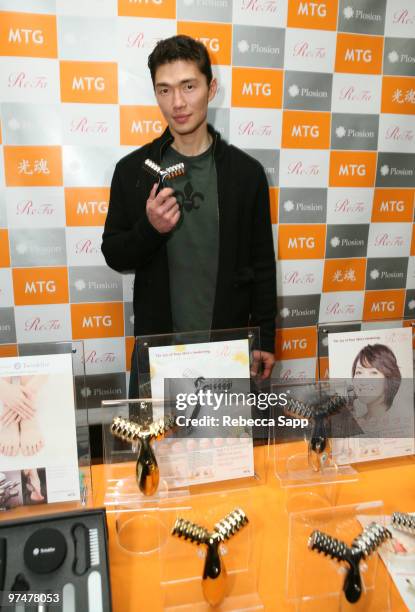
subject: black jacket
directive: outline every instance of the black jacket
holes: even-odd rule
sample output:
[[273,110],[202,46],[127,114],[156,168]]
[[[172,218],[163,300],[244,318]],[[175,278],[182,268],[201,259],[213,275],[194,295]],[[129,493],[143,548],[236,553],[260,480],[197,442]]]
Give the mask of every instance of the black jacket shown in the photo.
[[[209,126],[214,139],[214,156],[217,173],[219,220],[219,246],[218,271],[212,329],[253,326],[260,326],[260,346],[264,351],[274,352],[276,301],[276,271],[267,179],[260,163],[239,149],[224,142],[217,133]],[[155,179],[141,168],[146,157],[160,164],[163,151],[173,140],[168,128],[161,137],[132,152],[117,163],[112,180],[109,208],[103,235],[102,251],[108,265],[119,272],[135,270],[134,295],[134,335],[172,333],[172,320],[169,285],[169,272],[166,243],[170,235],[157,232],[149,222],[146,213],[146,203]]]

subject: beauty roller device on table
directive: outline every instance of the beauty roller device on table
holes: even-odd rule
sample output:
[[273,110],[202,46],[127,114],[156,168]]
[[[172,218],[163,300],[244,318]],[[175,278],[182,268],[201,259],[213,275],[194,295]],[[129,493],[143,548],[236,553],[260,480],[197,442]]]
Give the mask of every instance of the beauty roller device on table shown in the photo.
[[[0,522],[0,609],[10,609],[14,612],[32,611],[41,612],[112,612],[107,545],[107,531],[105,509],[87,509],[82,511],[69,512]],[[17,594],[29,594],[17,603]],[[37,598],[28,599],[28,595],[33,593],[40,594]]]

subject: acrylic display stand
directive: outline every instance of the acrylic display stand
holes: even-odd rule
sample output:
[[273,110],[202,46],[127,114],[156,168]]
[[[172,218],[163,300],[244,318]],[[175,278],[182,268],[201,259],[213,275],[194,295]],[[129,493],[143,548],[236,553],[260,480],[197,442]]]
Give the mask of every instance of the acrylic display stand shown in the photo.
[[[372,555],[361,561],[359,566],[363,585],[362,595],[356,603],[351,604],[346,600],[343,590],[346,566],[321,553],[308,549],[308,539],[313,530],[319,530],[350,545],[353,539],[372,521],[379,522],[379,515],[383,515],[383,502],[377,501],[366,503],[294,513],[289,516],[289,546],[286,579],[286,596],[295,609],[307,612],[327,612],[343,610],[373,612],[386,612],[390,610],[389,589],[390,581],[385,567],[379,559],[376,550]],[[388,547],[387,541],[383,546]]]
[[[18,345],[18,353],[15,357],[41,356],[60,354],[70,354],[72,362],[73,392],[74,392],[77,446],[79,473],[80,499],[72,501],[41,503],[34,505],[14,505],[10,507],[1,507],[0,517],[5,520],[23,517],[31,515],[49,514],[59,512],[70,511],[93,506],[90,445],[87,408],[86,399],[77,392],[75,380],[84,387],[85,383],[85,371],[84,350],[83,341],[68,341],[65,342],[31,343]],[[0,456],[0,472],[2,472],[1,460]]]
[[[160,552],[161,568],[161,583],[164,601],[163,610],[170,612],[207,612],[213,609],[219,612],[236,611],[265,610],[258,593],[258,576],[257,571],[263,534],[262,529],[261,516],[255,514],[247,492],[229,493],[191,496],[191,506],[186,510],[164,510],[161,514],[161,519],[168,536]],[[226,595],[222,603],[212,608],[204,598],[202,590],[202,575],[206,551],[206,545],[198,545],[170,534],[177,517],[191,521],[212,530],[214,525],[237,507],[242,508],[250,522],[233,536],[220,545],[220,552],[227,571]]]

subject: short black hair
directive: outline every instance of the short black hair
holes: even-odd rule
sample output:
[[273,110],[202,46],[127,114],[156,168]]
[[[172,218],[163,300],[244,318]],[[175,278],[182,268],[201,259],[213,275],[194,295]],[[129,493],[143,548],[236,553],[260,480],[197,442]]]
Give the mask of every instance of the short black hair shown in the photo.
[[148,61],[148,65],[151,75],[153,86],[155,85],[155,74],[158,67],[165,64],[179,60],[192,61],[196,63],[201,73],[205,75],[209,87],[213,77],[210,57],[206,47],[200,42],[187,35],[177,35],[159,41],[149,56]]

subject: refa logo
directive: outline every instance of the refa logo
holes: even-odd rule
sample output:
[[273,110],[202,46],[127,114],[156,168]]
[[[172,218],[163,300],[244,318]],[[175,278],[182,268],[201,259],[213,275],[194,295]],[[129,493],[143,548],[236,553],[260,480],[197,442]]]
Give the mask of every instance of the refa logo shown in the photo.
[[358,90],[354,85],[350,85],[350,86],[342,88],[340,91],[339,100],[345,100],[357,102],[368,102],[372,100],[372,93],[368,90],[364,89]]
[[110,315],[92,315],[83,317],[82,326],[84,328],[95,328],[106,327],[108,328],[112,326],[112,319]]
[[404,240],[402,236],[393,236],[386,232],[376,236],[374,242],[374,246],[393,247],[399,247],[404,245]]
[[372,51],[369,49],[347,48],[345,52],[345,58],[344,56],[345,61],[359,62],[363,62],[368,63],[372,62]]
[[8,38],[8,42],[20,44],[31,44],[42,45],[44,42],[44,36],[42,30],[34,30],[26,28],[15,28],[17,29],[10,28]]
[[244,82],[242,88],[242,95],[259,96],[263,95],[264,96],[270,96],[272,92],[271,85],[270,83]]
[[34,317],[26,320],[24,327],[24,331],[38,332],[45,331],[57,331],[61,329],[61,322],[57,319],[42,320],[40,317]]
[[75,250],[76,254],[79,254],[84,253],[89,255],[90,254],[95,254],[101,251],[95,246],[93,244],[92,240],[88,239],[89,240],[81,240],[76,243]]
[[289,237],[288,242],[288,249],[303,249],[305,248],[310,249],[315,249],[315,241],[314,237],[308,236],[306,237],[302,236],[300,237]]
[[294,45],[293,52],[293,57],[319,58],[321,59],[325,58],[327,54],[327,50],[322,47],[317,47],[313,48],[308,41],[300,41]]
[[283,281],[285,284],[294,286],[299,285],[312,285],[315,281],[315,275],[311,272],[307,273],[303,273],[297,270],[285,273]]
[[320,136],[319,125],[308,125],[300,124],[298,125],[293,125],[291,133],[291,136],[295,137],[308,138],[317,138]]
[[71,123],[70,131],[74,133],[91,134],[105,134],[108,132],[109,126],[107,121],[89,121],[87,117],[82,117],[81,119],[73,120]]
[[107,351],[101,354],[99,354],[95,349],[90,351],[86,352],[83,360],[85,364],[92,364],[111,363],[115,363],[115,353]]
[[295,338],[293,339],[287,339],[283,341],[282,350],[283,351],[287,351],[304,350],[308,347],[308,343],[306,338]]
[[335,212],[340,212],[353,214],[354,213],[364,213],[364,203],[362,202],[351,203],[349,199],[345,197],[345,199],[337,201],[334,208]]
[[49,216],[55,214],[55,207],[51,204],[41,204],[37,206],[34,204],[32,200],[24,200],[17,203],[16,208],[16,216]]
[[209,50],[215,53],[220,51],[220,43],[218,38],[200,37],[197,39],[204,44],[207,48]]
[[132,134],[136,133],[141,134],[152,134],[154,133],[161,134],[163,130],[163,126],[160,120],[134,120],[131,124],[131,130],[130,130]]
[[102,214],[106,214],[108,210],[108,203],[105,201],[78,201],[76,209],[76,215],[86,215],[93,214],[93,215],[98,213]]
[[164,0],[129,0],[129,4],[148,5],[154,4],[159,5],[161,5],[163,1]]
[[326,306],[325,313],[328,315],[335,315],[333,316],[342,315],[352,315],[356,312],[356,308],[354,304],[342,304],[339,302],[335,302]]
[[415,24],[415,13],[411,14],[407,8],[396,11],[393,15],[393,19],[392,23],[394,24],[398,24],[407,25]]
[[386,201],[382,201],[380,207],[380,211],[383,212],[401,212],[405,210],[405,205],[404,201],[400,200],[390,200]]
[[34,75],[36,76],[29,75],[23,71],[16,73],[10,73],[8,79],[8,88],[33,89],[45,89],[48,84],[47,77],[42,75]]
[[414,139],[414,134],[413,130],[407,129],[403,129],[399,126],[395,125],[396,126],[390,126],[387,130],[385,134],[385,139],[388,140],[408,142],[412,142]]
[[298,15],[314,17],[326,17],[327,13],[327,7],[325,3],[313,2],[300,2],[297,12]]
[[272,135],[272,125],[259,125],[251,120],[246,122],[239,124],[238,129],[238,135],[243,136],[268,136],[268,137]]
[[316,164],[311,164],[307,166],[300,161],[292,163],[288,165],[288,175],[315,176],[319,175],[320,171],[320,167]]
[[25,285],[24,294],[39,294],[52,293],[56,293],[56,283],[52,280],[38,280],[34,281],[26,281]]
[[128,35],[127,40],[126,46],[129,48],[133,47],[138,48],[143,48],[145,45],[144,33],[142,32],[138,32],[140,33],[132,33]]
[[293,379],[305,380],[307,378],[306,374],[307,373],[303,370],[296,371],[290,368],[286,368],[288,369],[283,369],[280,374],[279,378],[284,380]]
[[245,11],[254,13],[258,12],[261,13],[273,13],[273,14],[277,13],[277,2],[274,0],[243,0],[241,8]]
[[394,301],[378,301],[380,302],[375,302],[372,304],[371,311],[372,312],[382,313],[393,312],[396,310],[396,305]]
[[352,164],[341,164],[339,168],[339,176],[366,176],[366,166],[363,164]]
[[104,77],[98,76],[82,76],[78,77],[74,76],[72,82],[72,91],[97,91],[101,92],[105,90],[105,81]]

